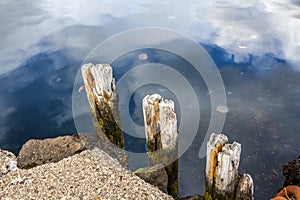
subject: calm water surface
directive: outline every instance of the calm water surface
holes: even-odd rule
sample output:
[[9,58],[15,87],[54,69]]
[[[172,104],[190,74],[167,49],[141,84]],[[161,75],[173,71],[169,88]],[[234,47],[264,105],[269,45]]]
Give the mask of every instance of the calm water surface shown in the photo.
[[[17,154],[23,143],[32,138],[46,138],[77,133],[72,113],[72,95],[84,97],[86,93],[78,91],[80,84],[73,88],[76,75],[83,61],[92,49],[101,42],[113,35],[129,29],[150,26],[169,28],[180,32],[192,38],[204,47],[218,67],[225,86],[228,110],[223,130],[231,142],[236,141],[242,144],[240,171],[251,174],[254,180],[256,199],[267,199],[274,195],[283,183],[282,168],[283,163],[293,160],[300,155],[300,135],[298,134],[300,117],[300,36],[299,4],[295,1],[203,1],[199,2],[193,1],[182,2],[178,1],[131,1],[125,5],[116,0],[98,2],[91,0],[84,3],[71,1],[44,1],[19,2],[3,1],[0,7],[1,24],[0,55],[0,148],[9,150]],[[208,126],[211,115],[210,93],[200,75],[196,77],[191,65],[177,55],[148,49],[142,49],[121,56],[112,63],[117,81],[127,70],[144,63],[163,63],[176,69],[190,82],[197,95],[201,109],[201,117],[197,134],[190,147],[180,159],[180,195],[184,196],[198,193],[203,194],[205,159],[199,159],[198,153]],[[161,85],[150,84],[139,88],[132,96],[128,107],[133,121],[139,125],[143,125],[140,102],[145,92],[157,92],[175,101],[175,108],[180,119],[180,103],[176,99],[176,94]],[[144,140],[126,135],[126,149],[134,151],[145,151]],[[138,56],[147,52],[147,58]]]

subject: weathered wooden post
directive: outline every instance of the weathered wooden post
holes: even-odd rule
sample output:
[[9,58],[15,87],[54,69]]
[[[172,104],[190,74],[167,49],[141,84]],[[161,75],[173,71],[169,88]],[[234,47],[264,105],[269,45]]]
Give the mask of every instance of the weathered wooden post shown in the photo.
[[158,94],[154,94],[152,95],[147,95],[143,100],[143,111],[145,126],[146,140],[148,148],[148,155],[151,165],[154,165],[160,163],[164,164],[166,171],[168,175],[168,187],[167,185],[168,193],[176,199],[178,198],[178,137],[177,120],[176,115],[174,111],[174,105],[173,101],[169,100],[165,100]]
[[82,69],[82,75],[89,103],[94,126],[95,130],[99,137],[103,138],[103,132],[106,136],[112,143],[121,148],[124,149],[124,140],[122,131],[120,125],[120,116],[118,106],[118,94],[116,89],[115,80],[113,77],[113,73],[112,68],[109,64],[99,64],[95,65],[91,64],[84,64],[81,69]]
[[240,178],[236,191],[236,200],[252,200],[254,199],[253,194],[254,194],[253,181],[252,177],[248,174],[243,174]]
[[228,139],[225,135],[221,134],[212,134],[207,144],[207,152],[206,175],[206,180],[205,193],[204,198],[207,200],[230,200],[234,199],[239,200],[253,200],[253,182],[251,176],[246,174],[246,175],[239,176],[238,170],[240,158],[241,149],[241,145],[235,142],[232,144],[227,144]]

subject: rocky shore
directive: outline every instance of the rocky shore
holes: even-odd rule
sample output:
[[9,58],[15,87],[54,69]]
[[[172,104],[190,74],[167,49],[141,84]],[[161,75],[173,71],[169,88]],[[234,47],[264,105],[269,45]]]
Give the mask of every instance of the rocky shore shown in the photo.
[[0,199],[59,199],[63,200],[72,199],[152,199],[154,200],[159,199],[173,199],[172,197],[164,193],[156,187],[146,182],[128,170],[124,161],[126,158],[124,154],[96,136],[92,134],[76,134],[74,135],[42,140],[30,140],[23,145],[18,157],[7,151],[0,150]]
[[173,198],[162,192],[156,187],[152,186],[121,166],[117,161],[102,150],[95,148],[92,150],[87,150],[64,159],[55,163],[48,163],[28,169],[20,169],[16,167],[9,169],[7,164],[13,162],[14,157],[7,158],[8,153],[1,150],[1,167],[8,170],[2,172],[0,179],[0,199],[59,199],[63,200],[72,199],[134,199],[160,199],[165,200]]
[[[24,144],[17,158],[13,153],[0,149],[0,199],[10,200],[19,199],[59,199],[63,200],[72,199],[92,199],[96,200],[103,199],[170,199],[174,198],[164,193],[166,190],[167,176],[162,168],[156,165],[148,169],[140,169],[133,173],[128,170],[127,156],[124,152],[110,143],[100,138],[93,134],[83,133],[73,135],[41,140],[30,140]],[[274,199],[300,199],[300,155],[299,158],[284,165],[283,172],[286,178],[285,182],[281,190]],[[199,195],[195,195],[190,197],[180,198],[187,200],[203,200],[203,196]]]

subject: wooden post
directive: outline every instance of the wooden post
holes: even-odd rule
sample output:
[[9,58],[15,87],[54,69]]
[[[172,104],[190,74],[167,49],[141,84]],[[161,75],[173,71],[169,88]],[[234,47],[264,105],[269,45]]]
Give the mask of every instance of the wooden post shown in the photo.
[[206,175],[205,198],[207,200],[229,200],[233,199],[240,200],[253,199],[253,183],[252,179],[250,175],[244,175],[240,178],[238,171],[239,164],[241,151],[241,145],[235,142],[232,144],[227,144],[228,139],[225,135],[221,134],[212,134],[207,144],[207,152]]
[[243,174],[240,178],[236,191],[236,200],[252,200],[254,199],[253,194],[254,194],[253,181],[252,177],[248,174]]
[[124,140],[122,131],[120,125],[120,116],[118,106],[118,96],[111,66],[108,64],[99,64],[95,65],[91,64],[86,64],[82,66],[82,75],[89,103],[94,126],[95,130],[99,137],[104,138],[103,132],[106,136],[112,143],[121,148],[124,149]]
[[168,175],[168,193],[176,199],[178,198],[178,137],[177,120],[176,115],[174,111],[174,105],[173,101],[169,100],[165,100],[158,94],[151,95],[147,95],[143,100],[143,111],[145,126],[146,140],[148,148],[148,154],[151,165],[154,165],[160,163],[164,164],[166,171]]
[[220,135],[212,134],[207,144],[206,169],[206,178],[205,195],[205,199],[210,200],[214,199],[213,193],[214,195],[214,185],[216,174],[215,166],[217,166],[218,162],[217,157],[218,159],[218,154],[222,149],[224,145],[228,142],[228,139],[225,135],[221,134]]

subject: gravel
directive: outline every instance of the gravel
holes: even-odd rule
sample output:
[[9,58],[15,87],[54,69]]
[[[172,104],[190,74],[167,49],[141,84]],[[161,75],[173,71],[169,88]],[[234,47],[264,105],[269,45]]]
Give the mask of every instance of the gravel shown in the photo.
[[98,200],[101,199],[148,199],[152,200],[160,199],[162,200],[173,199],[172,197],[162,192],[157,188],[147,183],[120,165],[116,160],[100,149],[96,148],[92,150],[87,150],[73,156],[64,159],[56,163],[49,163],[29,169],[17,169],[6,174],[0,177],[0,199],[8,200],[19,199],[59,199],[63,200],[90,199]]

